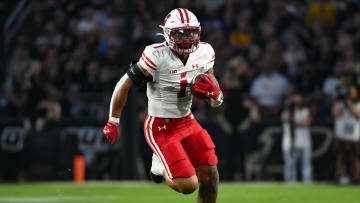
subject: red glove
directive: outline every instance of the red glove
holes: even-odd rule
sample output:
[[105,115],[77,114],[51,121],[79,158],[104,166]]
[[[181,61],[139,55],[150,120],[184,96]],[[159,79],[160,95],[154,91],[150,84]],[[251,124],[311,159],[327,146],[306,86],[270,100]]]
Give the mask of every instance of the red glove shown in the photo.
[[103,130],[103,133],[107,139],[111,144],[114,144],[116,140],[119,136],[119,131],[118,126],[119,128],[119,123],[114,122],[109,120]]
[[200,76],[202,80],[197,80],[193,81],[195,82],[193,86],[195,92],[202,94],[207,97],[211,99],[216,100],[219,98],[220,94],[219,88],[218,90],[215,80],[212,77],[205,74],[201,74]]

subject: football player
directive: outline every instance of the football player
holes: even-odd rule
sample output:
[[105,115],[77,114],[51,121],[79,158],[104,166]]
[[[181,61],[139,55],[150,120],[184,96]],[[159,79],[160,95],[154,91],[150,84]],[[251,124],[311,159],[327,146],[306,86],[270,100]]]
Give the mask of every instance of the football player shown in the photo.
[[[207,131],[202,128],[191,112],[192,98],[190,87],[192,85],[194,93],[202,95],[207,98],[211,107],[218,107],[222,104],[223,96],[214,75],[213,67],[215,58],[215,54],[211,45],[200,41],[200,24],[196,16],[188,10],[183,8],[179,8],[171,11],[166,17],[161,26],[165,40],[163,43],[153,44],[146,47],[137,63],[132,65],[129,70],[118,82],[112,95],[109,119],[103,131],[106,137],[113,144],[118,136],[118,128],[122,111],[127,99],[128,91],[135,86],[147,86],[148,108],[148,115],[144,124],[144,132],[146,141],[153,152],[153,158],[151,170],[151,176],[164,178],[169,187],[183,194],[193,193],[200,184],[198,202],[205,203],[216,202],[219,177],[217,169],[218,160],[214,150],[215,146]],[[199,79],[194,80],[195,76]]]

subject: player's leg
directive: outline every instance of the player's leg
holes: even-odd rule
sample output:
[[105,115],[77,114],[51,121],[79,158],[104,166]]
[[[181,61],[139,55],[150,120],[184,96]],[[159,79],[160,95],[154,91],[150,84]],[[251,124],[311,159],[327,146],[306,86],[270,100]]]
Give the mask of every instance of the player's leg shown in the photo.
[[159,183],[161,183],[165,178],[165,181],[169,187],[170,187],[176,191],[185,194],[189,194],[196,190],[198,186],[198,180],[196,175],[194,174],[193,176],[186,178],[175,178],[173,179],[169,178],[161,161],[154,152],[153,157],[151,171],[150,175],[154,181],[154,182]]
[[176,191],[180,193],[186,194],[190,194],[194,192],[197,189],[198,185],[198,179],[196,175],[186,178],[177,178],[171,179],[165,174],[164,173],[164,178],[168,186]]
[[219,177],[217,166],[204,165],[202,166],[197,167],[196,171],[200,186],[199,189],[198,197],[197,202],[200,203],[215,203],[217,198],[218,191]]
[[218,160],[214,150],[215,146],[209,134],[194,120],[194,122],[190,127],[195,131],[192,135],[183,140],[182,144],[196,170],[197,175],[199,182],[199,186],[198,203],[212,203],[216,202],[217,194],[218,190],[219,176],[217,169]]
[[159,153],[164,153],[159,155],[163,157],[163,163],[165,166],[163,172],[163,176],[168,186],[178,192],[185,194],[189,194],[193,192],[197,189],[198,185],[198,179],[195,174],[195,170],[186,154],[186,153],[182,146],[180,142],[174,142],[166,144],[165,146],[160,146],[159,149],[160,149]]
[[[176,135],[179,132],[171,129],[174,127],[169,123],[165,123],[164,119],[160,119],[149,116],[145,122],[145,137],[148,144],[156,156],[154,160],[161,164],[154,164],[154,171],[158,176],[159,174],[159,169],[163,175],[163,176],[167,184],[173,189],[184,194],[189,194],[196,190],[198,185],[198,180],[195,174],[195,169],[192,165],[184,149]],[[156,167],[158,172],[155,172]]]

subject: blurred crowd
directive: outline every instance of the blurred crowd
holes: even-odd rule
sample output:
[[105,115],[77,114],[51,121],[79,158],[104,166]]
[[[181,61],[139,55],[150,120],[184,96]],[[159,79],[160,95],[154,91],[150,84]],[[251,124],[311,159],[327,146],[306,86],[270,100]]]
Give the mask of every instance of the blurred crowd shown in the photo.
[[[131,26],[128,26],[126,0],[100,0],[82,1],[60,0],[38,0],[21,33],[17,35],[11,48],[6,68],[6,79],[2,84],[0,111],[2,115],[10,117],[44,118],[48,120],[59,120],[63,118],[82,118],[106,121],[110,97],[116,82],[127,69],[131,60],[137,60],[146,45],[164,40],[155,34],[162,31],[158,26],[162,24],[164,17],[175,7],[185,7],[194,12],[200,20],[202,27],[201,39],[212,44],[216,52],[215,71],[225,95],[225,107],[215,113],[203,104],[195,101],[194,112],[201,116],[222,112],[231,125],[236,125],[244,119],[250,117],[254,121],[275,117],[279,119],[288,98],[295,94],[301,94],[310,105],[313,117],[327,118],[331,117],[331,107],[338,85],[359,83],[360,15],[356,1],[305,0],[301,1],[281,0],[274,1],[262,0],[142,0],[132,1],[135,7]],[[131,44],[127,40],[129,28],[133,28],[131,32]],[[143,107],[145,102],[142,96],[137,104]],[[128,54],[129,43],[133,52]]]

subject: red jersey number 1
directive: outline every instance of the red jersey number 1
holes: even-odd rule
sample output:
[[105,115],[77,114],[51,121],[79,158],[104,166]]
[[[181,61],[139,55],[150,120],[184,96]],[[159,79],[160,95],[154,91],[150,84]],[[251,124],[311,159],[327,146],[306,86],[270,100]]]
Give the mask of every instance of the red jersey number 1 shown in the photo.
[[177,97],[180,98],[185,97],[186,90],[187,84],[188,83],[186,79],[182,80],[180,82],[180,90],[177,94]]

